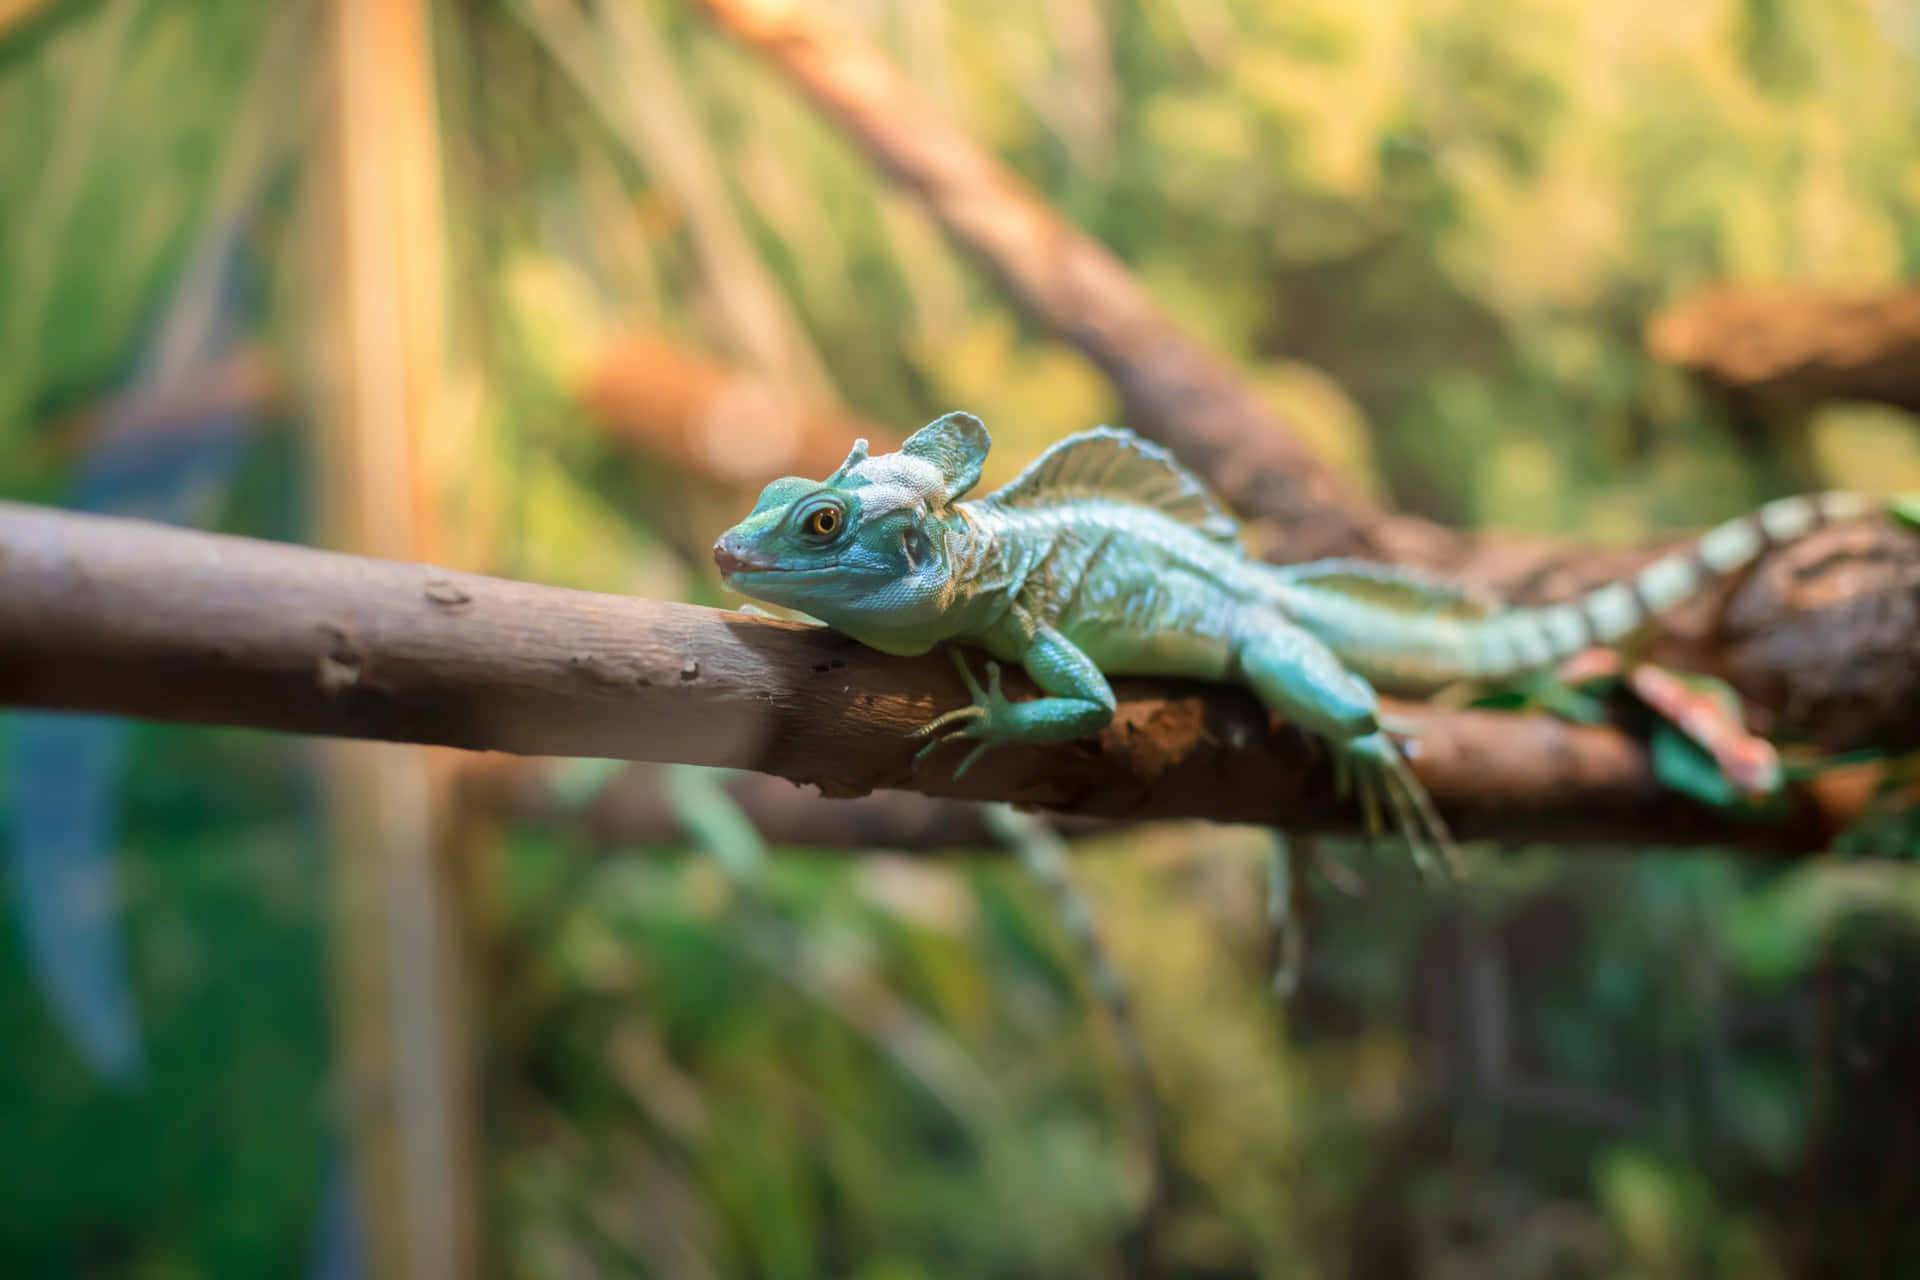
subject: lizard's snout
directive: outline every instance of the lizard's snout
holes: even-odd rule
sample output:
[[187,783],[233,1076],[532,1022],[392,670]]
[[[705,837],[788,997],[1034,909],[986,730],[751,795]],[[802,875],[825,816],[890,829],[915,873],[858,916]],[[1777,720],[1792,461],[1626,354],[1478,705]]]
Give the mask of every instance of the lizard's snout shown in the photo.
[[732,533],[721,535],[714,545],[712,551],[714,561],[723,576],[748,570],[754,567],[742,553]]

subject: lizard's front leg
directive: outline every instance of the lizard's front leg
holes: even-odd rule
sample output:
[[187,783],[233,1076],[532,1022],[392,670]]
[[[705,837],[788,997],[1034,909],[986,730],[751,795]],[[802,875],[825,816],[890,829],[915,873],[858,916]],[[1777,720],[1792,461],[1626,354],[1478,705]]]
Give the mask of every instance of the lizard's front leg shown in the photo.
[[1057,631],[1043,627],[1036,632],[1021,660],[1026,671],[1048,696],[1018,703],[1002,695],[1000,663],[989,661],[987,686],[981,687],[959,648],[949,650],[972,697],[972,704],[940,715],[913,733],[913,739],[928,739],[914,759],[920,760],[944,742],[965,740],[977,743],[956,768],[954,778],[961,778],[984,753],[1001,745],[1028,745],[1067,741],[1097,732],[1111,720],[1116,704],[1110,685],[1092,660]]

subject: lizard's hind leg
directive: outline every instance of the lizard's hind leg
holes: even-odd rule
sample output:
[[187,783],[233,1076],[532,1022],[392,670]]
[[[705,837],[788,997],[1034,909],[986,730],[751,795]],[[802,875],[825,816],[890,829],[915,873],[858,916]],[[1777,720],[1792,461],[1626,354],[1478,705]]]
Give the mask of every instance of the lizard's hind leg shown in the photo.
[[1370,820],[1383,800],[1422,874],[1433,875],[1444,865],[1457,869],[1457,850],[1447,828],[1394,742],[1381,727],[1377,697],[1370,684],[1346,669],[1322,642],[1278,615],[1261,614],[1246,628],[1235,646],[1240,668],[1264,704],[1296,724],[1327,739],[1338,754],[1337,765],[1343,777],[1351,776],[1359,791],[1363,812]]

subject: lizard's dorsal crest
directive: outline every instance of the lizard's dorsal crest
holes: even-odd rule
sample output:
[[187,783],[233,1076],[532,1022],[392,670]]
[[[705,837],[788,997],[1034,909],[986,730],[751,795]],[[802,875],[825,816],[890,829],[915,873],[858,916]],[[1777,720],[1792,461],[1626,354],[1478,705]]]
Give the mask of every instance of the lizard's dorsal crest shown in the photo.
[[1496,603],[1480,598],[1458,584],[1427,576],[1417,571],[1379,562],[1351,559],[1331,559],[1277,567],[1272,571],[1286,580],[1397,612],[1469,620],[1485,618],[1499,609]]
[[956,502],[978,483],[983,462],[991,446],[991,438],[980,418],[966,412],[951,412],[922,427],[904,442],[900,450],[901,454],[930,463],[940,473],[945,503]]
[[1201,481],[1164,450],[1121,428],[1101,427],[1066,438],[1049,448],[1013,480],[984,500],[1002,508],[1028,507],[1087,498],[1107,498],[1149,507],[1222,543],[1238,546],[1238,524]]

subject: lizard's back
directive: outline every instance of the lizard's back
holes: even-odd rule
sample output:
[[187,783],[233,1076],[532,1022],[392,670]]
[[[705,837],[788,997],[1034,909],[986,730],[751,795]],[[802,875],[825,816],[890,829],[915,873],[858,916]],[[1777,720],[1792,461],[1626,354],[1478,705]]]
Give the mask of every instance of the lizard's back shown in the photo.
[[[980,583],[1003,594],[1012,616],[994,630],[1010,631],[1003,643],[1012,648],[1023,624],[1052,626],[1109,674],[1167,675],[1221,680],[1232,670],[1232,648],[1248,608],[1261,598],[1260,567],[1246,559],[1235,544],[1225,543],[1155,509],[1115,497],[1070,497],[1009,508],[984,502],[969,515],[993,551],[979,567]],[[994,649],[999,638],[990,631],[981,637]]]

